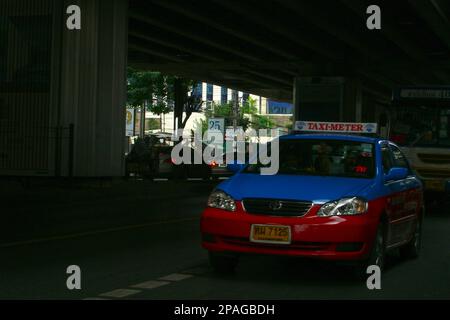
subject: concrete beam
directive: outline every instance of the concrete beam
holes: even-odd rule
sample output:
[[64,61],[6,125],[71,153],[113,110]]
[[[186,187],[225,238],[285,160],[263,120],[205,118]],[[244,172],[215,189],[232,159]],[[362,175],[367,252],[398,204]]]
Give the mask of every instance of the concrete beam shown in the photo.
[[[325,13],[323,7],[319,8],[314,5],[314,2],[309,1],[281,0],[280,2],[286,7],[304,20],[327,33],[331,36],[339,39],[350,46],[356,49],[366,57],[374,58],[380,56],[376,48],[377,46],[372,43],[367,43],[365,40],[358,36],[358,34],[347,29],[340,24],[333,23]],[[338,13],[332,12],[333,15]]]
[[128,48],[145,53],[147,53],[153,56],[159,57],[170,62],[177,62],[181,63],[186,61],[182,59],[169,54],[164,52],[160,50],[154,49],[154,47],[150,46],[146,46],[134,43],[132,39],[130,39],[130,41],[128,45]]
[[[268,82],[266,85],[285,86],[289,86],[291,82],[289,77],[281,75],[277,75],[269,73],[260,72],[249,67],[242,63],[239,68],[247,73],[255,75],[261,78],[255,82],[255,80],[250,78],[245,78],[251,83],[255,83],[259,84]],[[182,59],[173,56],[160,50],[156,49],[152,46],[138,45],[132,42],[129,46],[132,49],[155,56],[163,58],[171,62],[178,62],[183,64],[178,66],[177,64],[170,66],[176,70],[182,68],[186,69],[188,67],[189,63]],[[211,60],[216,61],[217,65],[221,65],[223,62],[218,62],[213,56],[207,55],[203,55],[207,60]],[[165,66],[158,65],[154,65],[152,69],[156,71],[161,69]],[[243,77],[239,75],[240,71],[236,72],[237,78],[243,79]],[[260,65],[264,65],[264,62],[255,60]],[[208,62],[211,68],[213,62]],[[200,67],[200,64],[197,64],[196,67]],[[142,39],[146,36],[142,35]],[[147,66],[150,67],[150,64]]]
[[435,0],[408,0],[409,4],[414,8],[417,14],[425,20],[434,32],[450,50],[450,24],[448,12],[446,12],[441,3]]
[[[208,68],[202,69],[199,67],[189,67],[189,64],[151,64],[144,62],[134,62],[130,65],[139,69],[157,71],[170,75],[181,76],[195,80],[207,82],[225,86],[229,88],[254,94],[261,95],[262,92],[266,93],[271,91],[276,92],[276,96],[284,96],[282,97],[290,96],[291,92],[291,84],[283,83],[275,83],[274,81],[263,78],[257,75],[250,74],[245,71],[237,72],[210,69]],[[286,92],[282,95],[279,92]]]
[[[271,25],[271,30],[276,32],[282,37],[288,37],[291,41],[314,51],[323,57],[325,61],[332,61],[331,63],[327,62],[322,63],[328,65],[328,70],[322,66],[313,71],[309,67],[303,71],[301,67],[295,76],[306,76],[314,74],[320,76],[345,76],[349,73],[353,73],[353,71],[345,70],[354,68],[354,66],[346,63],[339,59],[336,48],[337,44],[332,45],[333,49],[328,46],[323,45],[324,42],[311,37],[304,32],[299,31],[296,35],[292,32],[296,28],[292,25],[285,27],[286,23],[280,24],[275,23]],[[268,16],[266,12],[258,8],[251,7],[247,4],[228,0],[212,0],[216,3],[242,16],[242,12],[252,12],[252,15],[244,16],[254,23],[266,27],[266,21],[274,17]],[[357,43],[354,39],[354,35],[344,34],[344,31],[338,26],[332,25],[323,18],[317,16],[316,12],[310,10],[301,15],[310,16],[307,21],[314,20],[314,24],[320,24],[324,23],[325,27],[321,26],[325,33],[331,33],[330,38],[325,43],[333,42],[334,35],[338,34],[347,41],[351,41],[354,46],[356,45],[367,54],[370,50],[366,45]],[[373,79],[387,86],[392,86],[393,82],[386,77],[372,71]],[[298,5],[299,1],[288,1],[282,0],[281,2],[290,10],[298,14],[299,9]],[[367,71],[363,71],[365,67],[355,67],[355,70],[365,76],[369,74]],[[369,61],[353,61],[357,65],[371,65]]]
[[[389,16],[388,12],[383,11],[383,26],[381,31],[391,42],[397,46],[409,57],[421,64],[426,64],[429,59],[421,48],[402,34],[395,26],[393,22],[393,18]],[[367,8],[365,6],[361,1],[347,0],[340,0],[343,4],[353,11],[364,20],[368,17],[365,14]],[[439,71],[434,71],[434,78],[445,83],[449,81],[449,76],[446,74]],[[421,78],[426,82],[429,80],[426,73],[422,73]]]
[[[199,22],[207,26],[218,30],[231,36],[247,42],[259,47],[259,50],[269,52],[273,55],[276,55],[288,59],[294,59],[295,57],[287,51],[279,49],[277,48],[283,44],[281,43],[275,46],[276,39],[269,39],[272,41],[267,41],[267,35],[261,34],[258,30],[254,31],[250,24],[246,24],[246,29],[242,28],[236,27],[237,19],[229,19],[223,18],[224,14],[222,11],[220,15],[211,16],[210,12],[206,13],[202,11],[202,6],[199,6],[194,2],[187,0],[179,2],[160,0],[154,1],[160,6]],[[240,3],[238,8],[242,10]]]
[[331,46],[335,49],[338,45],[337,42],[332,45],[319,41],[311,35],[308,34],[291,23],[285,17],[281,17],[275,12],[273,12],[269,15],[258,7],[251,6],[242,1],[237,3],[229,0],[213,0],[214,2],[231,11],[242,16],[242,13],[252,12],[244,17],[253,23],[265,28],[267,27],[267,22],[279,17],[283,23],[272,23],[270,26],[270,31],[275,32],[277,35],[290,41],[294,44],[313,51],[319,54],[323,57],[335,60],[336,58],[337,50],[330,50]]
[[254,55],[245,53],[244,51],[239,50],[239,45],[230,45],[233,41],[229,43],[225,44],[212,37],[205,36],[201,31],[190,26],[180,26],[175,23],[171,23],[168,19],[169,14],[163,17],[163,16],[154,14],[151,10],[147,10],[145,14],[133,11],[129,14],[130,18],[152,25],[154,25],[162,29],[172,32],[185,38],[194,40],[222,51],[226,52],[232,56],[241,58],[252,61],[259,60]]
[[155,44],[160,45],[177,50],[180,50],[201,58],[212,61],[220,61],[220,59],[215,56],[207,53],[208,51],[196,49],[192,46],[188,46],[184,44],[177,41],[170,41],[166,39],[163,39],[152,33],[145,32],[137,30],[131,29],[129,31],[129,35],[147,42],[150,44],[150,48],[155,47]]

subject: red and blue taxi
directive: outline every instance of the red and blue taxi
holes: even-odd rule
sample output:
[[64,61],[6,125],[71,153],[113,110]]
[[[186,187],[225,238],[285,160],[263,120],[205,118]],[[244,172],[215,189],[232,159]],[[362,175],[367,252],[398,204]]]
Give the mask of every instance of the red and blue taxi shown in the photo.
[[384,266],[386,251],[398,248],[403,256],[413,258],[419,255],[421,240],[421,229],[424,212],[422,183],[414,174],[401,150],[392,142],[376,137],[337,133],[295,133],[279,137],[279,171],[273,175],[260,175],[261,164],[249,164],[241,166],[235,175],[218,185],[209,198],[201,219],[202,246],[209,251],[210,262],[216,271],[227,272],[234,270],[241,254],[260,254],[298,256],[333,260],[352,261],[360,271],[371,265]]

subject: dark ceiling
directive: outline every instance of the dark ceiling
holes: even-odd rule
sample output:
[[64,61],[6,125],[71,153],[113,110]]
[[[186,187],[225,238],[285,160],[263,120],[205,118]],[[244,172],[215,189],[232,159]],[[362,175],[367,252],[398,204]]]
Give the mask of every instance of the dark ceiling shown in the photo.
[[[381,99],[390,96],[392,87],[399,85],[441,85],[450,84],[450,0],[398,0],[394,1],[338,0],[267,0],[212,0],[204,1],[182,0],[130,0],[129,17],[129,65],[137,67],[214,83],[280,100],[290,100],[292,96],[292,84],[294,76],[337,76],[354,77],[361,79],[365,92]],[[366,8],[374,3],[381,7],[382,30],[368,30],[366,26]]]

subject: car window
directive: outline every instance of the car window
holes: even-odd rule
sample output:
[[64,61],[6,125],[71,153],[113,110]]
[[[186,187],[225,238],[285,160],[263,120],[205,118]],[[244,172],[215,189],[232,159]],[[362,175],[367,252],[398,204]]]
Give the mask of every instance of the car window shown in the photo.
[[384,173],[388,173],[389,171],[393,166],[392,154],[390,149],[386,146],[384,146],[381,148],[382,158],[382,162]]
[[399,148],[393,145],[391,145],[392,155],[393,153],[394,163],[395,167],[400,167],[409,169],[409,165],[407,160]]
[[[311,139],[290,139],[288,140],[280,140],[279,147],[279,167],[278,174],[291,175],[335,176],[340,177],[365,178],[373,178],[375,172],[374,147],[372,143],[343,140]],[[247,166],[243,173],[259,173],[260,169],[263,165],[259,163]]]

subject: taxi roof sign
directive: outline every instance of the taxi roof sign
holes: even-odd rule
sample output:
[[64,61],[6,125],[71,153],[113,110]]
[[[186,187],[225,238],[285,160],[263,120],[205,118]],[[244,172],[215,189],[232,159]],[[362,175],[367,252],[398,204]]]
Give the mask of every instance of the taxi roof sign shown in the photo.
[[364,134],[376,134],[378,127],[377,123],[358,123],[336,122],[327,122],[305,121],[295,121],[294,131],[307,132],[335,133],[341,133]]

